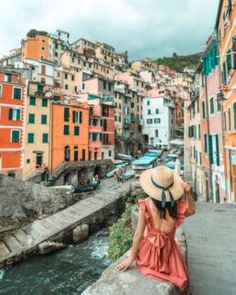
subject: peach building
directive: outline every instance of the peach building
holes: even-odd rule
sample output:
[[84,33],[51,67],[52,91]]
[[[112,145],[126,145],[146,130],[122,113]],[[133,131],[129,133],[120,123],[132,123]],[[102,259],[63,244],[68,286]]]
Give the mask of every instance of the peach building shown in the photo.
[[22,80],[21,75],[15,72],[11,72],[4,69],[0,71],[0,172],[20,179],[22,177],[23,159],[24,130],[25,110],[25,99],[26,95],[25,90],[25,82]]
[[220,83],[222,92],[225,99],[223,103],[224,119],[224,146],[225,166],[226,188],[227,199],[231,202],[236,202],[236,101],[235,97],[236,79],[236,30],[235,22],[236,16],[236,0],[220,0],[216,24],[216,28],[219,47],[219,54],[220,58],[219,60],[221,75],[221,81]]

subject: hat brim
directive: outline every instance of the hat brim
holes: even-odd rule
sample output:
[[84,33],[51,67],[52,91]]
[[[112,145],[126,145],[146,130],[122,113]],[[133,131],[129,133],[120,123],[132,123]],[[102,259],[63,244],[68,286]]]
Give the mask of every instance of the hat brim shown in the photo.
[[[155,168],[150,169],[146,170],[140,175],[140,184],[145,193],[149,195],[151,197],[157,200],[161,201],[162,190],[154,186],[151,180],[152,175]],[[170,201],[170,196],[169,191],[170,191],[175,201],[176,200],[177,200],[183,196],[184,192],[184,190],[181,184],[183,182],[182,178],[178,175],[174,173],[174,181],[173,185],[169,190],[165,191],[166,199],[167,203],[168,202]]]

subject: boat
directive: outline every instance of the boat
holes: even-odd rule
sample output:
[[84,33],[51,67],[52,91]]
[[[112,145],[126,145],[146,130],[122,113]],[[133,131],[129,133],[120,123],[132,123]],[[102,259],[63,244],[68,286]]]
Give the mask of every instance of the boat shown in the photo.
[[176,162],[176,161],[178,157],[178,155],[174,154],[168,154],[164,159],[164,163],[172,162]]
[[123,174],[124,179],[127,180],[133,178],[135,175],[135,171],[132,169],[129,170],[124,173]]
[[101,183],[98,182],[94,183],[86,185],[75,187],[73,188],[72,192],[75,193],[89,192],[95,190],[99,188],[100,184]]
[[126,162],[116,165],[115,166],[112,170],[108,171],[106,175],[107,178],[113,177],[115,173],[116,172],[120,169],[128,166],[130,164],[127,162]]
[[135,159],[132,163],[132,166],[133,170],[145,170],[151,168],[153,168],[155,162],[157,158],[155,157],[153,157],[145,155],[140,158],[136,160]]

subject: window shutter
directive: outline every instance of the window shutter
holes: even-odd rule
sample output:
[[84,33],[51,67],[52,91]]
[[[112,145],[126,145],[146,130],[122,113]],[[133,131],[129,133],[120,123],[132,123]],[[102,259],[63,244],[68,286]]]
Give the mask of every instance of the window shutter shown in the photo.
[[82,116],[83,114],[81,110],[80,113],[79,123],[82,123]]
[[220,162],[219,151],[219,135],[216,135],[216,162],[217,166],[220,166]]
[[76,121],[75,115],[75,111],[73,111],[73,123],[77,122]]
[[236,130],[236,103],[235,101],[233,105],[234,115],[234,130]]
[[17,120],[20,120],[20,109],[17,109]]
[[210,164],[213,164],[214,163],[213,158],[213,146],[212,135],[209,135],[209,152]]
[[11,109],[9,109],[9,120],[12,120],[13,112],[13,110]]

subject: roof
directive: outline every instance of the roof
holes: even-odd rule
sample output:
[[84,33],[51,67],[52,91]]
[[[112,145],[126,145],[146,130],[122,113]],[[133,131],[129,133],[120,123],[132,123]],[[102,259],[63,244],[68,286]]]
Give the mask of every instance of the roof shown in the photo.
[[223,0],[220,0],[219,3],[218,7],[217,16],[216,20],[215,29],[218,29],[219,21],[222,8],[223,4]]

